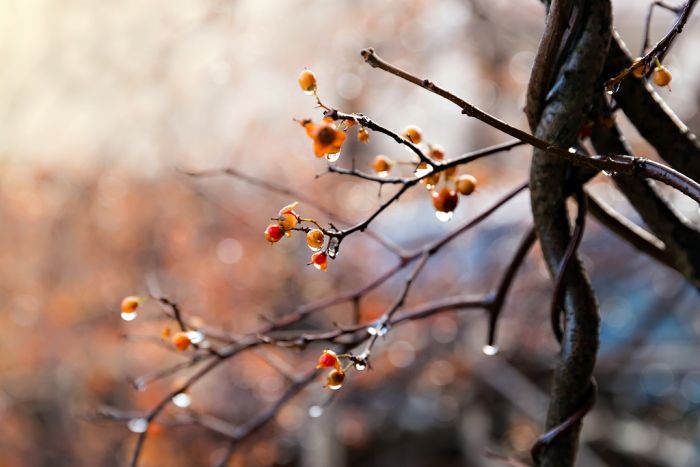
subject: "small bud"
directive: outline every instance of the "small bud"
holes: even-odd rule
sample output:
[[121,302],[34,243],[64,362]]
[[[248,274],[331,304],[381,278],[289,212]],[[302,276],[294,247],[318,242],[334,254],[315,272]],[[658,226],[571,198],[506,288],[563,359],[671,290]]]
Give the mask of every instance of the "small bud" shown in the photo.
[[652,77],[654,82],[657,86],[663,87],[668,86],[672,79],[672,76],[670,72],[666,67],[662,66],[657,66],[654,70]]
[[305,69],[300,74],[298,78],[298,82],[302,90],[307,93],[313,93],[317,88],[317,83],[315,74],[311,70]]
[[474,192],[476,187],[477,181],[475,177],[471,175],[466,174],[458,177],[456,181],[456,189],[460,194],[465,195],[469,195]]
[[367,129],[363,127],[359,129],[357,136],[358,140],[363,143],[368,143],[370,137],[369,133]]
[[406,127],[402,133],[403,137],[415,144],[421,143],[422,139],[422,132],[420,128],[414,125],[409,125],[411,126]]
[[433,192],[432,194],[433,204],[436,210],[440,212],[450,212],[454,211],[458,203],[459,199],[456,192],[445,187],[439,192]]
[[182,352],[188,349],[191,343],[190,339],[186,332],[178,332],[172,336],[171,341],[177,350]]
[[324,350],[319,359],[317,366],[317,368],[334,368],[338,371],[340,368],[340,363],[338,358],[335,352],[331,350]]
[[134,313],[137,309],[142,301],[139,297],[133,296],[127,296],[122,300],[121,305],[121,311],[124,313]]
[[306,238],[308,247],[313,251],[317,251],[323,246],[324,240],[324,235],[322,231],[318,229],[313,229],[307,233]]
[[323,252],[317,252],[311,256],[311,264],[317,269],[322,271],[326,271],[328,263],[327,259],[327,255]]
[[326,383],[324,387],[327,387],[333,390],[336,390],[341,388],[344,382],[345,377],[345,373],[340,369],[334,369],[327,375],[327,379]]
[[275,243],[279,241],[284,235],[284,231],[280,225],[276,224],[269,224],[264,233],[267,241],[271,243]]

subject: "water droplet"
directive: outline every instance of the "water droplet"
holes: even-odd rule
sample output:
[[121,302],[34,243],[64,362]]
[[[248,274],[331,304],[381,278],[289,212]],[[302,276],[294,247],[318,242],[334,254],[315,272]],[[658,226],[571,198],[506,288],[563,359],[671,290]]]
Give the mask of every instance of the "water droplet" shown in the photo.
[[307,90],[309,91],[304,91],[303,90],[304,94],[309,95],[314,95],[315,91],[316,90]]
[[482,349],[483,353],[488,356],[492,356],[497,354],[499,350],[498,346],[490,345],[485,345]]
[[133,385],[137,391],[141,391],[139,392],[145,391],[147,385],[146,381],[142,378],[138,378],[133,381]]
[[196,331],[188,331],[186,334],[192,344],[197,344],[201,343],[204,339],[204,335],[202,332]]
[[312,405],[314,406],[309,407],[308,412],[310,417],[315,418],[319,418],[323,413],[323,409],[322,407],[317,405]]
[[370,335],[383,336],[388,332],[388,326],[384,325],[386,324],[382,322],[371,326],[367,328],[367,331]]
[[136,418],[128,421],[127,426],[129,430],[135,433],[143,433],[147,431],[149,423],[146,419],[140,418]]
[[338,153],[330,154],[330,153],[325,155],[326,159],[330,162],[334,162],[338,160],[340,156],[340,152],[336,152]]
[[179,393],[172,398],[172,401],[175,406],[183,408],[189,407],[192,401],[192,399],[190,395],[186,393]]
[[341,384],[329,385],[327,387],[332,390],[337,390],[341,388],[342,388],[342,382]]
[[572,154],[576,154],[577,151],[576,148],[572,147],[571,146],[568,150],[569,153]]
[[354,366],[357,371],[363,371],[367,368],[366,364],[360,362],[356,362]]
[[314,247],[310,245],[307,244],[308,247],[312,252],[316,252],[321,251],[322,247]]
[[378,172],[377,175],[380,178],[386,178],[388,176],[389,172],[387,171],[380,171],[382,172]]
[[125,313],[127,312],[122,312],[121,314],[121,318],[125,321],[132,321],[137,318],[137,313],[135,312],[131,312]]
[[449,212],[435,211],[435,215],[438,220],[442,222],[446,222],[450,221],[453,217],[453,212],[451,211]]
[[327,254],[330,258],[334,259],[336,258],[338,253],[339,241],[337,237],[331,237],[328,243]]
[[415,170],[414,175],[417,177],[421,177],[432,172],[433,168],[430,166],[424,163],[423,163]]

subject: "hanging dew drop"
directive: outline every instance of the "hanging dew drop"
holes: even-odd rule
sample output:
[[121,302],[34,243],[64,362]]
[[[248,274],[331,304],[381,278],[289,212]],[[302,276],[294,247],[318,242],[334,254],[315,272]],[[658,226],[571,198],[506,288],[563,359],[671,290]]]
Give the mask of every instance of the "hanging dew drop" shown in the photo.
[[315,90],[311,89],[313,90],[302,91],[305,93],[303,94],[310,95],[314,95],[315,91]]
[[140,418],[135,418],[137,419],[132,419],[128,421],[127,426],[129,430],[135,433],[143,433],[147,431],[149,423],[146,419]]
[[485,345],[482,349],[483,353],[488,356],[493,356],[497,354],[499,350],[498,346],[490,345]]
[[326,159],[330,162],[334,162],[338,160],[340,156],[340,152],[336,152],[338,153],[329,154],[331,153],[325,155]]
[[572,147],[571,146],[568,150],[569,153],[572,154],[576,154],[577,151],[576,148]]
[[382,172],[378,172],[377,175],[380,178],[386,178],[388,176],[389,172],[387,171],[380,171]]
[[435,215],[438,220],[442,222],[446,222],[450,221],[453,217],[453,212],[449,212],[435,211]]
[[323,412],[323,408],[322,407],[317,405],[312,405],[314,406],[309,407],[308,412],[310,417],[314,418],[318,418],[322,416]]
[[415,170],[414,175],[419,178],[432,172],[433,171],[432,167],[428,165],[423,163]]
[[354,366],[357,371],[363,371],[368,367],[363,363],[357,362]]
[[336,384],[328,385],[327,387],[332,390],[337,390],[341,388],[342,387],[342,383],[338,384]]
[[137,313],[135,312],[122,312],[120,316],[125,321],[132,321],[136,319],[137,315]]
[[192,344],[197,344],[201,343],[204,339],[204,334],[198,331],[188,331],[186,334],[188,338]]
[[147,385],[144,379],[142,378],[138,378],[133,381],[133,385],[137,391],[141,391],[139,392],[145,391]]
[[175,406],[182,408],[186,408],[190,406],[192,401],[192,399],[190,395],[186,393],[179,393],[172,398],[172,401]]

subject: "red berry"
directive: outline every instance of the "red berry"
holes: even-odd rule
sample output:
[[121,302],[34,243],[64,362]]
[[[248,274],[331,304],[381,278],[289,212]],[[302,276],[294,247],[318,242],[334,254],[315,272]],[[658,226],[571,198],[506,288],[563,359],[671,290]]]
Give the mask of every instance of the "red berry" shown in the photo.
[[267,241],[271,243],[275,243],[279,241],[284,235],[284,231],[280,225],[276,224],[269,224],[267,228],[264,233],[265,233],[265,237]]
[[459,199],[456,191],[448,189],[447,186],[438,192],[432,192],[433,203],[436,210],[442,212],[450,212],[454,211],[458,203]]
[[317,368],[331,368],[340,369],[340,364],[338,358],[335,352],[331,350],[324,350],[318,361]]

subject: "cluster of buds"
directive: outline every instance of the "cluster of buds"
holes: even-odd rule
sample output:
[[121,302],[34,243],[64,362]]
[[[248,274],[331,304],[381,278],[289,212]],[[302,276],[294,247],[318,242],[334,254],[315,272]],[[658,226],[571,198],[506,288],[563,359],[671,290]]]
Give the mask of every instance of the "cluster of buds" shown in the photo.
[[[436,173],[431,173],[431,169],[426,162],[420,162],[415,170],[415,176],[422,177],[421,181],[431,193],[431,195],[437,218],[442,221],[450,220],[458,204],[459,194],[467,196],[475,192],[477,181],[475,177],[468,174],[458,175],[458,166],[453,166]],[[373,159],[372,168],[379,177],[385,177],[401,162],[393,160],[384,155],[378,155]],[[405,139],[416,145],[421,144],[424,140],[421,129],[414,124],[405,128],[402,135]],[[439,145],[427,144],[427,156],[434,161],[442,161],[445,157],[445,149]],[[441,180],[444,186],[438,190]]]
[[328,251],[330,244],[324,249],[326,242],[326,234],[319,228],[309,228],[300,226],[300,223],[307,222],[314,224],[318,227],[317,223],[311,219],[302,219],[294,210],[299,204],[297,201],[282,208],[279,212],[278,217],[274,219],[276,222],[270,223],[264,231],[265,239],[271,243],[276,243],[286,236],[291,237],[293,230],[306,231],[306,242],[308,247],[313,253],[310,259],[310,264],[316,268],[323,271],[327,270],[329,256]]

